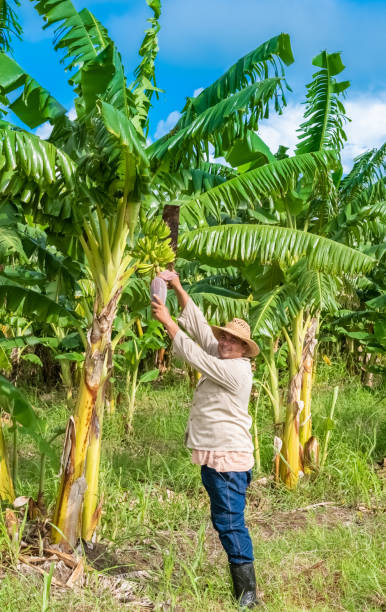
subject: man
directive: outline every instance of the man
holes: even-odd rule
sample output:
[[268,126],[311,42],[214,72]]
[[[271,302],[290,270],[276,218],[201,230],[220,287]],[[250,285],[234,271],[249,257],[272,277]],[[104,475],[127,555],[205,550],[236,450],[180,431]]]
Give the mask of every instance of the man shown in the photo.
[[255,342],[251,341],[249,325],[241,319],[234,319],[224,327],[210,326],[203,315],[182,287],[177,274],[170,281],[171,273],[166,273],[165,279],[176,294],[182,313],[178,320],[192,338],[187,335],[171,317],[166,306],[155,295],[152,304],[153,316],[161,322],[172,340],[174,353],[203,374],[195,390],[186,432],[186,444],[192,451],[192,462],[201,465],[202,481],[210,497],[212,523],[228,556],[235,594],[241,608],[253,608],[262,603],[256,598],[256,584],[252,543],[244,521],[244,514],[246,491],[250,483],[253,464],[253,445],[250,433],[251,419],[248,413],[248,405],[252,384],[252,372],[249,358],[257,355],[259,350]]

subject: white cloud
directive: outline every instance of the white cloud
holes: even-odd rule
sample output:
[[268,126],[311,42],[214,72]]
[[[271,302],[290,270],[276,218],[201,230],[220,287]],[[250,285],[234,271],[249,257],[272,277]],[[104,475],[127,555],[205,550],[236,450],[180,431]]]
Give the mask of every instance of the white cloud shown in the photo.
[[204,89],[203,87],[198,87],[200,88],[195,89],[193,95],[194,98],[198,96]]
[[366,94],[360,95],[350,100],[345,103],[346,113],[352,121],[346,125],[347,142],[342,155],[342,161],[345,173],[352,168],[352,160],[358,155],[369,149],[380,147],[386,140],[386,90],[377,95]]
[[[379,94],[365,94],[354,96],[344,102],[347,116],[352,120],[345,125],[347,140],[342,153],[342,162],[345,174],[351,169],[354,157],[371,148],[378,147],[386,141],[386,91]],[[293,154],[297,141],[297,129],[302,121],[305,108],[303,104],[287,105],[282,116],[276,116],[260,124],[259,135],[266,143],[274,154],[280,144],[289,147],[289,152]]]
[[70,120],[72,121],[76,119],[77,117],[77,115],[75,107],[71,107],[69,111],[66,113]]
[[158,122],[154,137],[156,139],[160,138],[169,132],[175,125],[180,117],[180,112],[174,109],[168,116],[166,120],[161,120]]
[[293,153],[297,142],[297,130],[302,120],[304,109],[304,105],[300,104],[289,104],[284,110],[282,115],[276,115],[271,118],[260,123],[258,134],[268,146],[273,154],[277,151],[280,144],[289,147],[289,153]]
[[45,123],[38,127],[36,130],[35,134],[40,138],[44,140],[49,138],[50,135],[52,131],[53,127],[49,122],[45,122]]
[[[45,123],[38,127],[36,130],[35,134],[39,137],[44,140],[48,139],[51,134],[53,127],[49,122],[45,122]],[[66,113],[70,120],[74,120],[77,116],[75,107],[73,105],[67,113]]]

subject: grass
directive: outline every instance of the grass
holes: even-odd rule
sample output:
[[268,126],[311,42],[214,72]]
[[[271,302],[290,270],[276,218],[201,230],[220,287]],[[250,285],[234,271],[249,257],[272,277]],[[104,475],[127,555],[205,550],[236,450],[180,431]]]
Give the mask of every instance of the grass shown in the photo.
[[[52,587],[48,610],[66,611],[73,608],[78,611],[142,610],[149,599],[158,610],[225,612],[234,610],[225,555],[210,524],[208,500],[200,481],[199,468],[191,464],[189,452],[183,446],[184,429],[190,403],[191,391],[183,380],[169,380],[139,389],[133,434],[128,436],[124,429],[123,406],[105,418],[101,484],[104,494],[103,517],[98,536],[100,543],[89,553],[100,573],[89,573],[84,589],[64,592]],[[258,582],[269,611],[382,611],[386,605],[384,569],[386,555],[384,546],[385,522],[381,509],[384,502],[381,483],[373,468],[376,461],[383,459],[386,447],[386,421],[382,393],[365,390],[356,379],[346,380],[340,367],[330,368],[321,363],[313,397],[314,432],[322,441],[334,383],[341,386],[335,413],[336,426],[332,433],[325,470],[313,480],[303,479],[295,493],[271,486],[260,486],[255,478],[248,493],[247,518],[254,544]],[[5,534],[0,532],[0,553],[2,557],[0,591],[0,609],[9,612],[42,610],[44,586],[40,576],[20,574],[16,566],[11,568],[4,563],[8,556]],[[25,436],[20,442],[20,467],[17,494],[37,496],[39,457],[31,441]],[[270,473],[273,458],[271,416],[268,405],[263,404],[258,416],[263,473]],[[52,430],[66,421],[69,413],[58,395],[34,402],[48,420]],[[52,506],[56,488],[62,439],[55,441],[55,456],[47,461],[46,500]],[[133,586],[132,602],[117,599],[122,577]],[[329,502],[325,506],[303,509],[321,502]]]

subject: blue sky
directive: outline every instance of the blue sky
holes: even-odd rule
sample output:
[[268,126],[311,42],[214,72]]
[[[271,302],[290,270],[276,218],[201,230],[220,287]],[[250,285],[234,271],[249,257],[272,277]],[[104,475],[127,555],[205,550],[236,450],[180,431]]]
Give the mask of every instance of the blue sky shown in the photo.
[[[346,107],[353,120],[348,129],[347,161],[363,149],[381,144],[386,138],[386,109],[385,54],[384,34],[386,22],[386,2],[381,0],[236,0],[163,0],[157,67],[158,84],[165,92],[152,110],[150,136],[160,135],[172,126],[185,102],[185,98],[213,81],[232,63],[265,40],[283,31],[290,34],[296,63],[287,69],[287,78],[294,92],[288,95],[289,106],[282,117],[273,116],[261,127],[273,150],[278,142],[293,145],[296,139],[296,126],[301,118],[305,87],[313,72],[312,58],[324,48],[330,52],[341,51],[346,69],[338,78],[349,79],[352,84],[346,99]],[[14,54],[16,61],[59,99],[69,110],[73,104],[73,97],[57,53],[52,49],[52,30],[42,31],[42,21],[30,2],[22,0],[21,15],[24,28],[23,43],[14,43]],[[106,26],[121,51],[129,80],[138,60],[137,53],[150,12],[144,0],[97,0],[89,1],[73,0],[78,10],[87,6]]]

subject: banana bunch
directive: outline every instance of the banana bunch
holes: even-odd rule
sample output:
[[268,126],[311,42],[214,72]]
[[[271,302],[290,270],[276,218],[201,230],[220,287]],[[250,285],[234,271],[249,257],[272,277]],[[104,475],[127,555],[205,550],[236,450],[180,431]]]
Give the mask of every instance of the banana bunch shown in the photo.
[[144,235],[139,238],[131,255],[138,261],[137,272],[142,276],[149,276],[154,277],[164,268],[176,258],[173,250],[170,245],[170,229],[160,216],[144,223],[142,229]]

